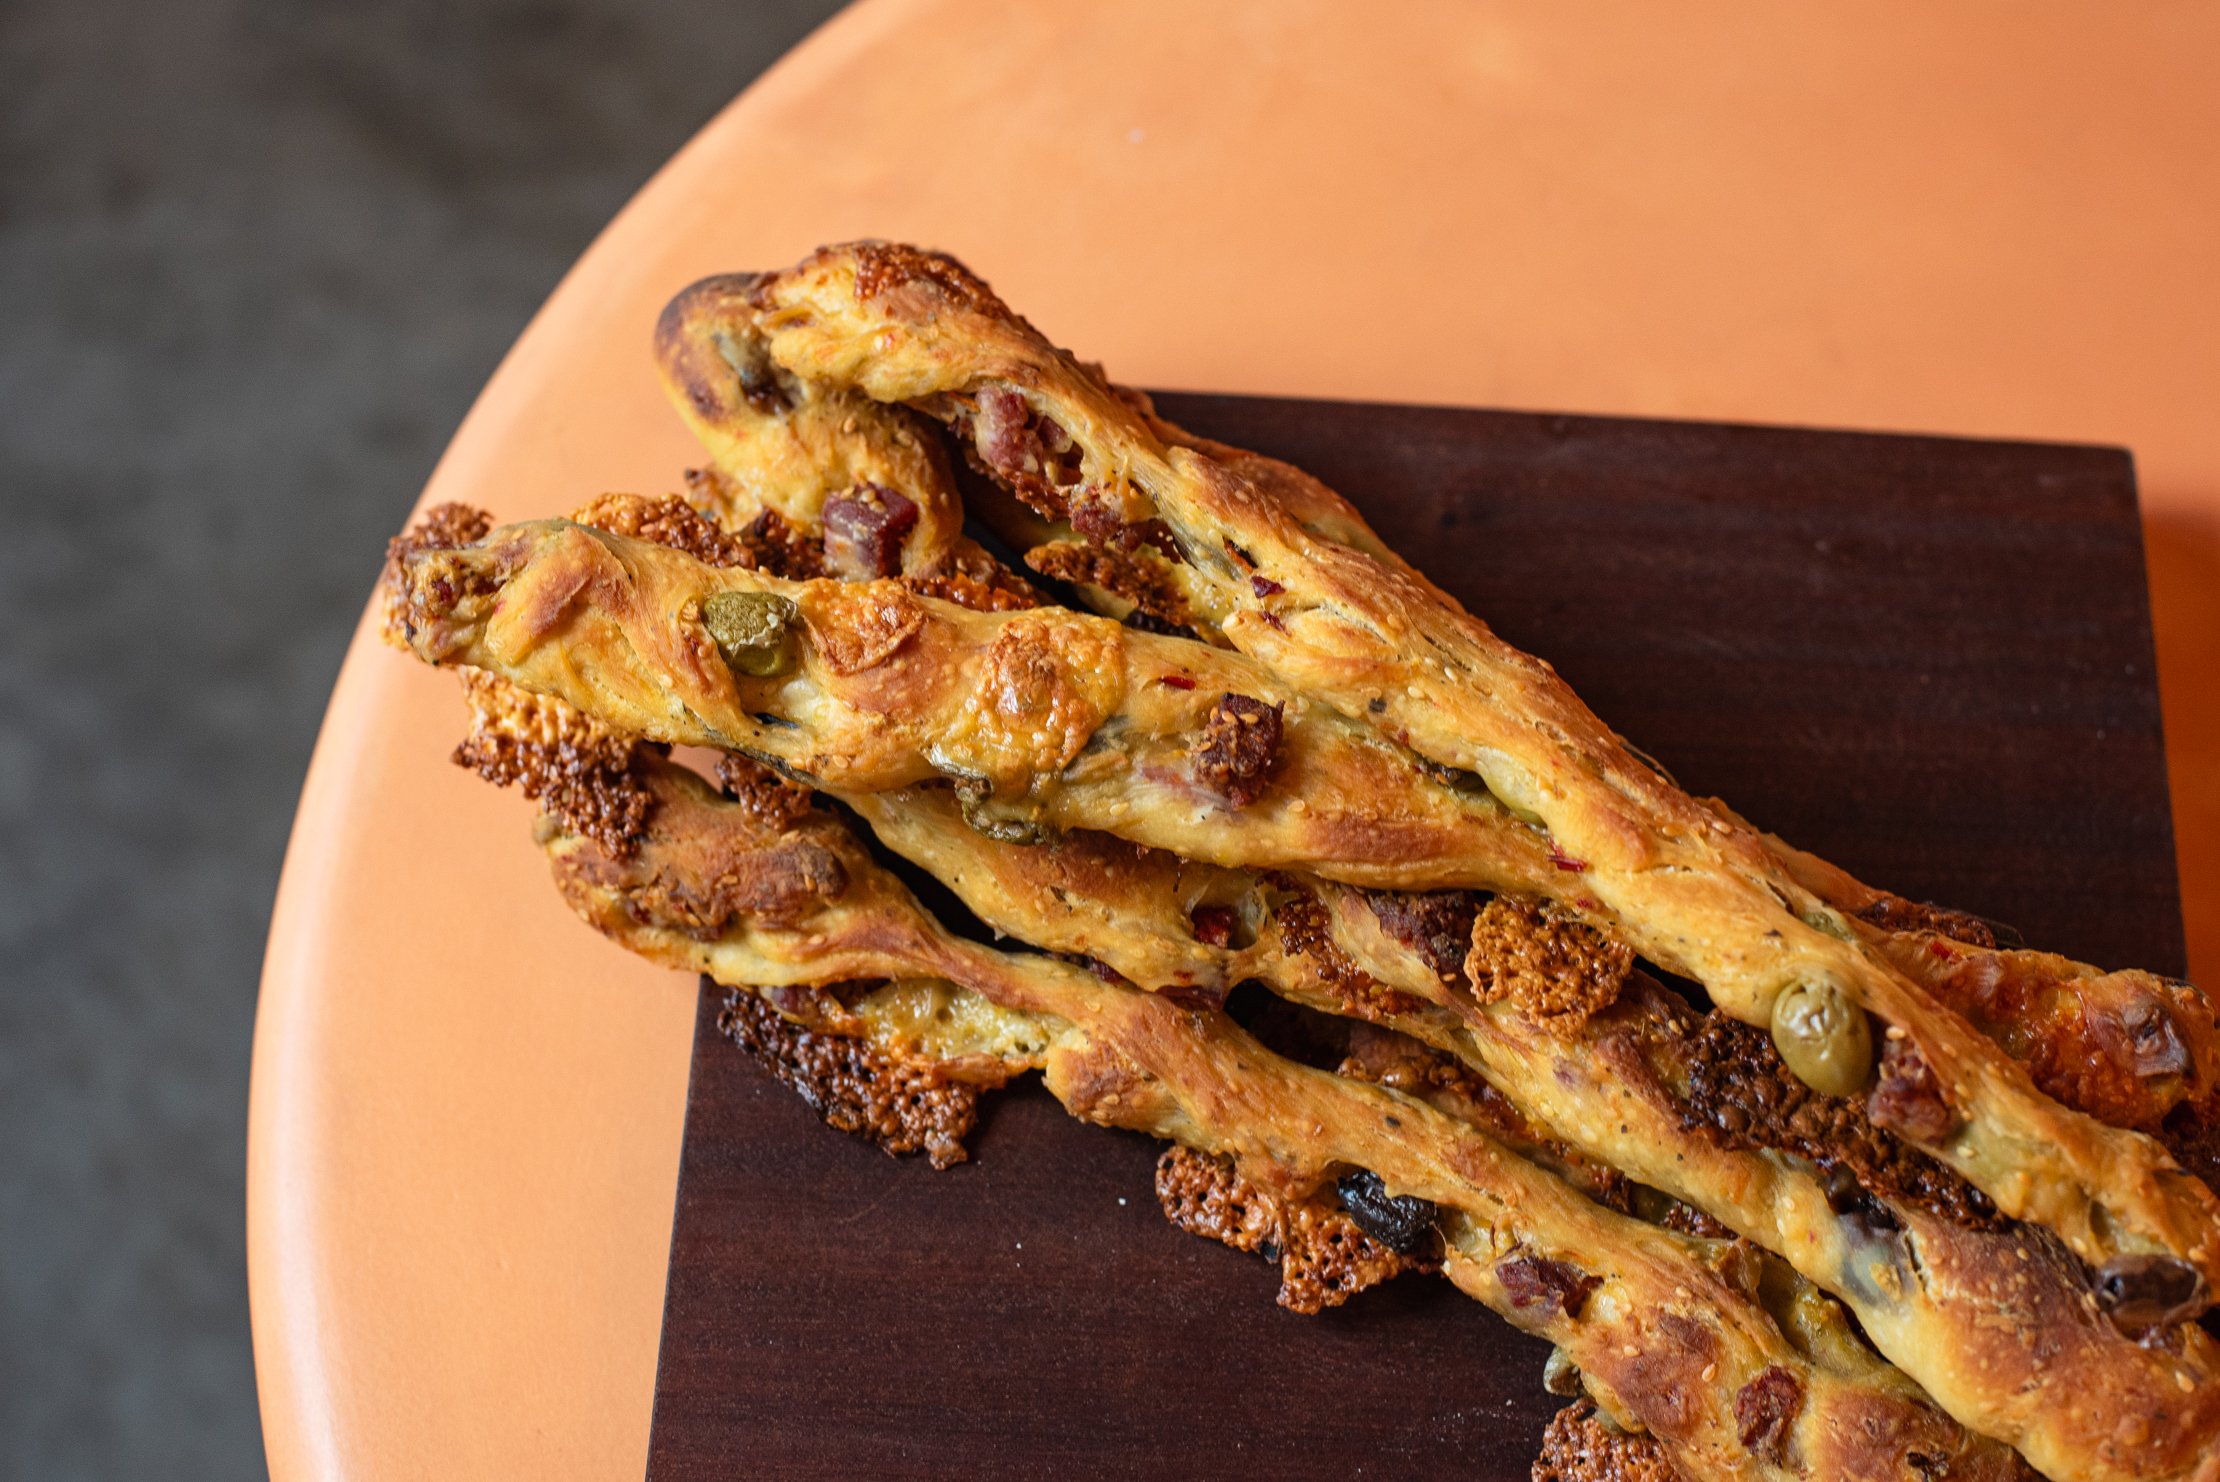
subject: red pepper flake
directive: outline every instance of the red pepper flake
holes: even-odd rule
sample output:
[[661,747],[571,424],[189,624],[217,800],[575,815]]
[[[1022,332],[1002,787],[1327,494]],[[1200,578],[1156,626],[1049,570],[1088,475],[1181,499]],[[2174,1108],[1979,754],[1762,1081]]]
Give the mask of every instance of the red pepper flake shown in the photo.
[[1553,840],[1549,848],[1549,857],[1553,865],[1559,870],[1569,872],[1586,872],[1590,867],[1587,862],[1573,858],[1563,853]]
[[1194,679],[1188,676],[1179,674],[1168,674],[1159,677],[1157,682],[1168,687],[1184,691],[1192,691],[1196,687]]
[[1259,614],[1265,622],[1276,631],[1285,632],[1285,625],[1277,615],[1270,612],[1263,612]]
[[1285,589],[1281,584],[1261,575],[1252,575],[1250,581],[1253,591],[1258,598],[1267,598],[1282,593]]
[[1956,954],[1947,944],[1940,940],[1931,940],[1928,949],[1932,956],[1945,960],[1952,960]]

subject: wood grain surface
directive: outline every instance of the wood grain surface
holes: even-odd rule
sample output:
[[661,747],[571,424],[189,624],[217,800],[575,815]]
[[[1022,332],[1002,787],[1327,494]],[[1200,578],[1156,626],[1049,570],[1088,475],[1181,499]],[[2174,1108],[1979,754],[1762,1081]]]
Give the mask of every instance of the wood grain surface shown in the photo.
[[[1296,461],[1354,499],[1389,541],[1514,642],[1553,661],[1596,710],[1699,792],[1882,885],[2019,925],[2032,943],[2103,963],[2181,973],[2184,955],[2132,461],[2117,449],[1181,394],[1159,399],[1165,413],[1195,430]],[[1538,1386],[1545,1350],[1439,1282],[1407,1277],[1314,1319],[1276,1309],[1271,1267],[1171,1229],[1154,1208],[1151,1141],[1078,1125],[1032,1085],[991,1100],[969,1164],[941,1173],[832,1132],[714,1030],[721,993],[705,983],[692,1070],[649,1458],[652,1479],[1074,1476],[1523,1478],[1553,1401]]]

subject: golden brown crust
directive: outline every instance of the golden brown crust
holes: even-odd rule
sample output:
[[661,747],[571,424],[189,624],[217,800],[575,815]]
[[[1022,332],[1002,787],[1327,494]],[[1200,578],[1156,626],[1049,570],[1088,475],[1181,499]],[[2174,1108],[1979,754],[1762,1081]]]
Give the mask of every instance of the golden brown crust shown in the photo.
[[1330,993],[1332,1011],[1364,1020],[1374,1020],[1409,1013],[1422,1007],[1421,1000],[1387,987],[1357,965],[1334,936],[1330,913],[1315,893],[1285,876],[1277,882],[1281,896],[1271,908],[1267,930],[1273,945],[1288,959],[1300,961],[1311,978]]
[[615,856],[627,857],[637,849],[654,802],[633,765],[641,747],[559,701],[529,693],[491,675],[466,668],[460,675],[472,716],[470,729],[451,759],[498,786],[514,786],[573,831],[589,836]]
[[[768,510],[789,527],[821,531],[828,502],[864,487],[895,491],[911,503],[917,518],[896,538],[898,572],[911,575],[937,569],[960,534],[961,512],[953,500],[945,456],[909,413],[792,377],[770,361],[748,306],[752,275],[723,275],[695,284],[673,299],[659,320],[654,341],[658,365],[672,403],[711,455],[714,476],[699,480],[694,491],[714,517],[737,530]],[[844,574],[873,577],[895,573],[872,568]],[[726,512],[743,507],[748,518],[726,519]]]
[[1205,1156],[1175,1145],[1161,1154],[1155,1174],[1155,1193],[1166,1218],[1178,1228],[1277,1263],[1282,1274],[1277,1304],[1307,1316],[1340,1305],[1358,1293],[1422,1264],[1374,1241],[1347,1213],[1319,1198],[1284,1199],[1242,1177],[1229,1158]]
[[1893,933],[1880,949],[2022,1064],[2045,1093],[2118,1126],[2152,1129],[2192,1095],[2211,1095],[2207,1066],[2213,1054],[2212,1016],[2200,998],[2176,992],[2146,973],[2103,974],[2051,954],[1973,946],[1931,931]]
[[804,602],[810,641],[833,675],[845,678],[879,668],[895,656],[926,625],[926,611],[898,581],[875,581],[857,585],[836,585],[828,589],[812,582],[797,601]]
[[707,787],[691,773],[668,764],[642,764],[634,774],[649,803],[649,826],[622,854],[600,849],[575,851],[559,858],[558,874],[567,890],[590,889],[618,905],[632,921],[656,921],[698,941],[715,940],[739,921],[784,928],[805,919],[843,896],[859,859],[844,828],[828,814],[783,815],[758,792],[727,807],[710,806]]
[[1023,324],[979,278],[950,254],[889,241],[869,241],[855,244],[856,288],[861,298],[878,301],[908,290],[930,289],[932,293],[916,295],[929,301],[950,300],[983,316],[1018,325]]
[[1632,948],[1607,938],[1549,902],[1498,895],[1474,919],[1464,970],[1480,1003],[1513,1003],[1522,1014],[1558,1036],[1576,1036],[1591,1017],[1614,1002],[1634,969]]
[[764,548],[741,533],[728,532],[677,495],[654,498],[622,494],[605,494],[571,514],[577,523],[680,551],[711,567],[743,566],[753,569],[763,566]]
[[1652,1437],[1612,1429],[1605,1424],[1591,1401],[1579,1400],[1558,1411],[1545,1429],[1542,1446],[1531,1473],[1531,1482],[1685,1482],[1681,1474],[1673,1468],[1662,1446]]
[[1124,599],[1132,608],[1178,628],[1191,626],[1193,618],[1172,564],[1155,548],[1141,544],[1130,549],[1090,545],[1082,541],[1057,541],[1037,545],[1025,553],[1026,564],[1046,577],[1076,585],[1096,587]]
[[976,1123],[979,1087],[951,1080],[929,1061],[902,1058],[864,1039],[809,1028],[783,1016],[751,991],[729,991],[718,1019],[718,1029],[806,1102],[831,1127],[874,1142],[893,1157],[923,1152],[935,1168],[947,1168],[968,1158],[963,1142]]

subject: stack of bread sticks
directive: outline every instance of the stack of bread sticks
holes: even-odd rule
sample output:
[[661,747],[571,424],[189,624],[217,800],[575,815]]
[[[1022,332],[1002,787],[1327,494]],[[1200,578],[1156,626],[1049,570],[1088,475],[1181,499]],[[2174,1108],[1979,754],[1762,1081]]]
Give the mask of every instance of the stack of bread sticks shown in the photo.
[[[1984,920],[1879,891],[1681,788],[1587,709],[1546,663],[1512,648],[1384,544],[1346,501],[1290,465],[1194,436],[1044,337],[949,256],[869,241],[822,249],[788,271],[707,279],[668,306],[654,341],[670,397],[707,452],[679,495],[599,495],[569,518],[502,526],[461,505],[437,508],[392,543],[381,599],[393,642],[462,676],[472,723],[456,759],[538,801],[537,838],[570,905],[630,950],[725,986],[724,1029],[839,1126],[942,1164],[958,1161],[981,1093],[1033,1071],[1074,1116],[1164,1138],[1157,1193],[1173,1223],[1278,1261],[1283,1305],[1313,1312],[1403,1272],[1432,1271],[1555,1349],[1541,1382],[1573,1400],[1549,1429],[1536,1478],[2220,1479],[2220,1353],[2202,1320],[2220,1275],[2220,1046],[2210,1005],[2190,984],[2032,951]],[[920,903],[918,871],[945,886],[971,920]]]

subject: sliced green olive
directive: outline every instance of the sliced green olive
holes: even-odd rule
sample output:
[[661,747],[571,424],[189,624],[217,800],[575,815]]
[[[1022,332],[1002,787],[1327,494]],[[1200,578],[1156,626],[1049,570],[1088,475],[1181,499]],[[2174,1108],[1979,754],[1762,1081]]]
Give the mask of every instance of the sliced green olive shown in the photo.
[[1874,1060],[1870,1026],[1863,1010],[1839,985],[1822,978],[1795,983],[1775,997],[1771,1019],[1771,1037],[1785,1064],[1803,1083],[1824,1094],[1838,1097],[1854,1095],[1863,1085]]
[[988,838],[1005,843],[1029,846],[1049,845],[1058,841],[1061,833],[1043,814],[1038,804],[1023,798],[997,799],[990,782],[982,778],[957,778],[955,788],[961,816],[971,828]]
[[966,804],[963,809],[964,820],[979,834],[998,842],[1024,846],[1041,846],[1055,843],[1061,835],[1055,827],[1040,820],[1017,816],[996,814],[983,807],[977,809]]
[[702,621],[730,667],[738,673],[756,677],[775,677],[794,668],[796,657],[793,630],[799,611],[792,600],[775,594],[750,592],[719,592],[701,601]]
[[1546,1392],[1563,1397],[1579,1396],[1583,1390],[1579,1368],[1562,1347],[1553,1347],[1545,1365],[1542,1384]]
[[1839,914],[1823,906],[1815,906],[1801,914],[1801,919],[1805,924],[1815,930],[1837,939],[1847,941],[1854,940],[1854,933]]

